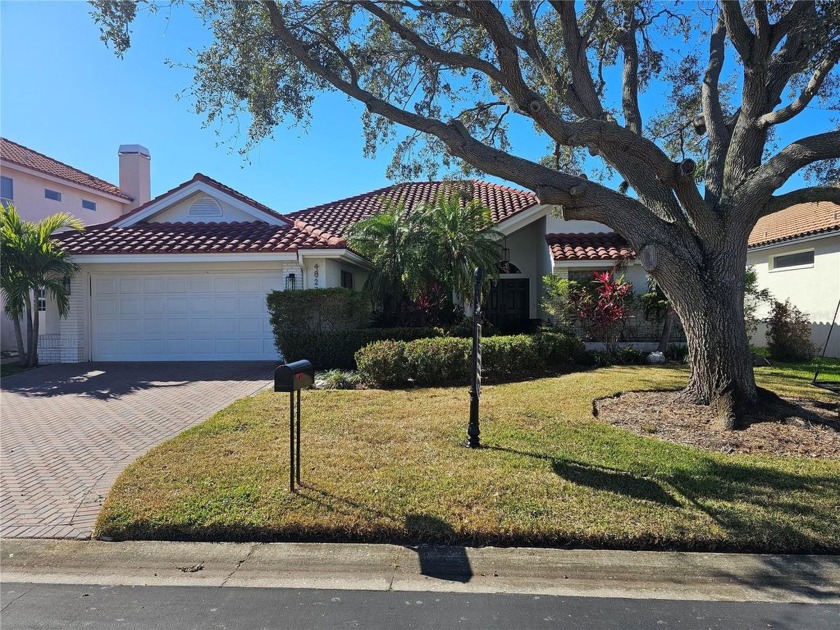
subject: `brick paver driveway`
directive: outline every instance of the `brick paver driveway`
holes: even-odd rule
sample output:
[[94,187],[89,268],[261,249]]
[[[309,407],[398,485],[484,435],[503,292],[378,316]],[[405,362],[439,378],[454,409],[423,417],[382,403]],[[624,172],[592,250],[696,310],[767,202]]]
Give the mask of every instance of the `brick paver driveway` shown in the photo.
[[275,364],[264,362],[209,362],[205,363],[94,363],[48,366],[3,378],[0,422],[0,537],[88,538],[105,495],[118,474],[133,460],[151,447],[208,418],[215,411],[268,385]]

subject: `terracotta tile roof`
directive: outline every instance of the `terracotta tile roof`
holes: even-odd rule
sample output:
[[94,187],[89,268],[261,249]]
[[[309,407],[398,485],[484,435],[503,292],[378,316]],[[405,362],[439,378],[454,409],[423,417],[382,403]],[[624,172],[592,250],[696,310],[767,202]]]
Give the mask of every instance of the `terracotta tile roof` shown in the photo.
[[248,222],[212,223],[138,223],[128,227],[115,227],[111,224],[103,224],[86,228],[85,233],[69,232],[58,237],[67,252],[76,255],[141,254],[189,254],[294,252],[301,248],[330,249],[345,247],[344,241],[337,238],[326,238],[289,224],[273,225],[260,221]]
[[124,192],[119,187],[23,146],[4,138],[0,138],[0,159],[30,169],[102,192],[117,196],[131,202],[132,197]]
[[624,239],[615,232],[606,233],[550,233],[546,235],[546,241],[550,247],[553,259],[557,261],[565,261],[620,260],[635,257],[635,253]]
[[755,247],[788,240],[809,235],[840,230],[840,205],[830,202],[810,202],[796,205],[770,215],[761,218],[752,231],[748,240],[748,247]]
[[419,204],[434,201],[440,193],[454,189],[470,190],[471,195],[490,208],[493,221],[497,223],[505,220],[530,207],[539,203],[535,194],[509,187],[477,180],[464,182],[415,182],[398,184],[348,198],[291,213],[286,216],[294,220],[302,220],[309,224],[328,231],[333,234],[343,236],[349,226],[364,218],[382,211],[384,201],[389,200],[404,204],[409,211]]

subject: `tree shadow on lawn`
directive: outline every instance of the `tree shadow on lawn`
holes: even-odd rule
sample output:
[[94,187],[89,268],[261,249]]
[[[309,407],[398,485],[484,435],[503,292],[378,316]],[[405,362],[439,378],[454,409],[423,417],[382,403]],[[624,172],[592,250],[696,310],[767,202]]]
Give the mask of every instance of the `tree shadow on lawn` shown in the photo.
[[704,456],[695,467],[677,469],[657,480],[628,471],[536,453],[489,445],[488,449],[524,456],[549,462],[554,473],[572,483],[602,492],[609,492],[640,500],[653,502],[674,509],[685,509],[687,504],[705,514],[727,533],[727,539],[665,542],[655,546],[714,551],[809,553],[840,553],[840,521],[829,506],[823,508],[799,501],[791,493],[806,492],[814,496],[840,497],[840,474],[813,475],[789,473],[758,464],[746,465],[735,462],[720,462]]
[[671,496],[657,481],[625,471],[594,464],[579,462],[536,453],[525,452],[504,447],[489,446],[490,449],[548,461],[551,465],[554,473],[575,485],[586,486],[595,490],[610,492],[671,507],[679,507],[680,503]]

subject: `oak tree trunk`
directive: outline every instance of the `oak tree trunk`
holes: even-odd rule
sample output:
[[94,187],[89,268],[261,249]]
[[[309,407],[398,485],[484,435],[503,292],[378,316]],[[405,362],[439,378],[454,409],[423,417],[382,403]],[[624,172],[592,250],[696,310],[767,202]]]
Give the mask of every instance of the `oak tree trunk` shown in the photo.
[[729,254],[707,262],[702,269],[688,261],[680,261],[678,274],[673,269],[658,279],[668,294],[685,330],[691,369],[690,381],[681,396],[683,401],[712,406],[725,428],[732,429],[742,427],[745,410],[758,399],[749,345],[744,322],[743,305],[745,264],[741,256]]

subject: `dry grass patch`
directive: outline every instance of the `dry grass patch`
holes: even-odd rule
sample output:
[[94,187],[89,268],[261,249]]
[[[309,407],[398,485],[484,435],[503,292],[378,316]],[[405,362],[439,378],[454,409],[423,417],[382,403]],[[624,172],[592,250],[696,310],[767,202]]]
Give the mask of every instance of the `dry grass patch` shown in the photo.
[[[316,391],[303,393],[303,488],[295,495],[288,493],[288,400],[286,395],[267,393],[240,401],[139,459],[119,477],[98,520],[97,533],[119,539],[260,540],[328,540],[412,543],[423,542],[512,545],[588,546],[611,548],[666,548],[803,552],[840,551],[840,466],[836,461],[717,454],[638,436],[593,419],[592,400],[622,391],[677,388],[687,380],[683,368],[617,367],[485,388],[482,409],[482,450],[463,449],[469,403],[465,388],[394,391]],[[785,384],[805,395],[803,386]]]

